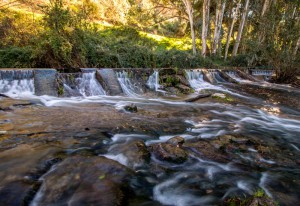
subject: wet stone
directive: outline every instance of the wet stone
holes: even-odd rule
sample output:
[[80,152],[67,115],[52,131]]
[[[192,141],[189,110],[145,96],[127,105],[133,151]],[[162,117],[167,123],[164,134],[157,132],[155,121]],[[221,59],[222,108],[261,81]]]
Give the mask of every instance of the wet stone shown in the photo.
[[176,136],[172,138],[167,141],[168,144],[171,144],[175,146],[180,147],[184,144],[185,140],[183,137],[180,136]]
[[150,153],[147,148],[144,142],[139,140],[135,140],[137,141],[132,141],[124,143],[125,144],[114,145],[109,151],[109,153],[115,155],[119,155],[121,154],[125,156],[127,160],[128,164],[129,167],[134,168],[141,166],[149,162],[150,158]]
[[134,104],[128,104],[130,105],[126,105],[123,107],[125,111],[133,113],[136,113],[138,110],[136,105]]
[[122,205],[125,197],[125,192],[127,189],[128,183],[131,173],[127,168],[112,160],[102,157],[90,157],[74,156],[63,161],[62,163],[58,164],[56,168],[48,173],[43,178],[44,180],[40,190],[33,202],[34,204],[41,205],[63,205],[67,204],[72,206],[77,205],[104,205],[109,206]]
[[162,161],[166,161],[179,164],[184,162],[187,160],[188,156],[187,152],[181,148],[177,147],[176,145],[165,143],[157,143],[159,144],[154,144],[150,146],[150,149],[152,153],[155,157],[156,158]]

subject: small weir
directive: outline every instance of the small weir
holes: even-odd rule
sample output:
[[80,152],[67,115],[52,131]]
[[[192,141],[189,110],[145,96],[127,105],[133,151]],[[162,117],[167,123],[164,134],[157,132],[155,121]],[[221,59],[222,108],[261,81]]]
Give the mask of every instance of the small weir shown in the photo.
[[3,93],[10,96],[16,97],[32,95],[34,94],[34,85],[33,74],[33,70],[0,70],[0,93]]

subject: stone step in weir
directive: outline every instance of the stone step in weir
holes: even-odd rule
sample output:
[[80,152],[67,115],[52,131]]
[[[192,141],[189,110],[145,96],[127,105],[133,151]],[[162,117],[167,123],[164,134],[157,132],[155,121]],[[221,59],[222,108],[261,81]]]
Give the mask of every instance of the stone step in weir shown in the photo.
[[58,96],[58,91],[56,77],[57,79],[57,71],[54,69],[35,69],[34,72],[34,81],[35,95],[39,96],[43,95],[56,96],[54,97]]
[[212,84],[216,84],[217,83],[210,73],[207,69],[203,69],[201,70],[203,75],[204,80]]
[[97,80],[101,83],[109,95],[119,95],[123,94],[122,89],[120,85],[116,75],[113,69],[99,69],[98,71],[97,69],[96,76]]

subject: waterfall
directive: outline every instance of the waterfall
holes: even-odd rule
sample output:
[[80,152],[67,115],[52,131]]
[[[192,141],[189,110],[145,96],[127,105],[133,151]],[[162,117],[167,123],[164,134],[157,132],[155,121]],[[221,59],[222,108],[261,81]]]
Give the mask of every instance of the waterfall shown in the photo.
[[124,71],[120,71],[122,72],[116,72],[117,78],[125,95],[133,97],[135,97],[139,96],[138,92],[139,90],[138,86],[135,85],[129,77],[128,74],[128,72]]
[[205,81],[204,81],[202,72],[199,70],[185,70],[187,79],[191,87],[197,91],[199,91],[203,89],[211,89],[224,90],[219,87],[213,85]]
[[64,89],[64,96],[82,96],[86,97],[89,96],[93,96],[106,95],[105,91],[96,78],[95,72],[86,72],[79,75],[77,74],[60,74],[60,78],[62,78],[63,85]]
[[273,72],[274,71],[264,70],[252,70],[252,75],[255,76],[272,76]]
[[148,87],[153,90],[158,91],[159,91],[160,86],[159,83],[159,74],[158,70],[154,70],[154,72],[151,76],[150,75],[148,80],[147,83]]
[[88,73],[83,73],[81,78],[77,79],[79,80],[79,91],[81,95],[86,96],[94,96],[105,95],[106,93],[105,91],[98,81],[97,81],[95,73],[97,72],[90,72]]
[[226,82],[220,75],[218,71],[210,71],[210,73],[212,77],[215,81],[217,83],[222,83]]
[[227,71],[226,74],[233,79],[238,82],[239,82],[246,81],[240,77],[239,77],[237,73],[233,71]]
[[15,97],[26,96],[34,95],[34,85],[33,74],[33,70],[1,70],[0,73],[0,93],[3,93],[9,96]]

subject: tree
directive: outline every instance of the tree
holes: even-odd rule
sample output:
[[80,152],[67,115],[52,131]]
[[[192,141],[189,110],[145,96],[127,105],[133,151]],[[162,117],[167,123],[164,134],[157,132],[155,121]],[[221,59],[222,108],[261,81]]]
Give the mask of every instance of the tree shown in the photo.
[[223,1],[223,4],[222,1],[223,0],[218,0],[216,12],[215,23],[214,39],[213,44],[212,50],[212,54],[215,55],[217,51],[219,43],[221,38],[220,38],[222,27],[223,18],[225,10],[226,2],[226,0]]
[[202,56],[205,57],[206,55],[206,50],[207,48],[206,43],[208,30],[209,24],[209,20],[210,4],[210,0],[204,0],[202,10],[203,8],[203,12],[202,29]]
[[190,26],[191,31],[192,45],[192,50],[194,55],[196,55],[196,42],[195,35],[193,13],[193,7],[190,0],[182,0],[185,6],[187,14],[188,14]]
[[240,1],[240,0],[237,2],[239,3],[237,3],[232,15],[233,15],[232,21],[231,24],[230,29],[228,29],[227,42],[226,40],[225,56],[224,55],[225,60],[226,60],[228,56],[228,52],[230,43],[230,41],[233,31],[235,23],[236,23],[239,12],[240,6],[241,6]]
[[237,36],[234,47],[233,52],[233,56],[236,56],[238,51],[239,46],[243,32],[244,27],[246,19],[248,14],[249,0],[246,0],[245,6],[244,9],[242,16],[242,17],[239,27]]

